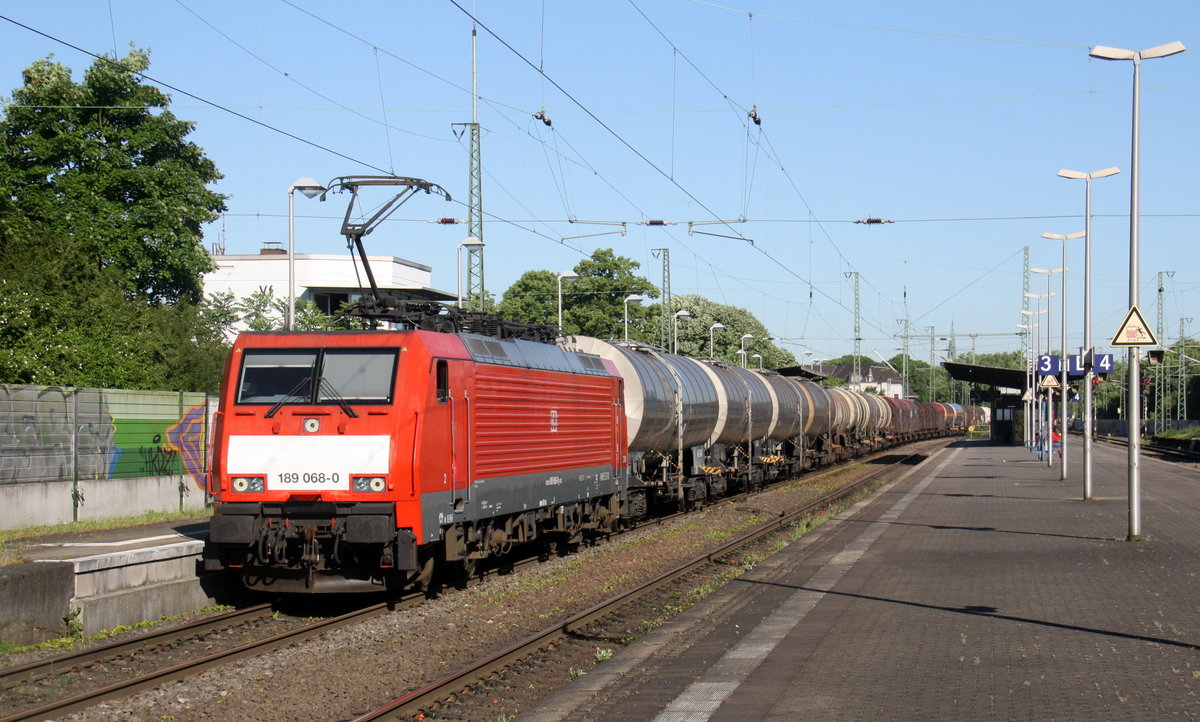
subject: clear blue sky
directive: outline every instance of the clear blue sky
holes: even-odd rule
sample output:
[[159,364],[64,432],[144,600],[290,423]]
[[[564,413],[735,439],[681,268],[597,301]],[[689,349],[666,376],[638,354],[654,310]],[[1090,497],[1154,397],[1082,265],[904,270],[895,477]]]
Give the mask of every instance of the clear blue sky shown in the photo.
[[[226,218],[206,229],[206,243],[223,241],[229,253],[254,253],[267,241],[287,242],[287,187],[298,178],[393,172],[439,183],[456,202],[417,196],[367,240],[370,253],[398,255],[433,267],[435,287],[455,290],[456,249],[467,228],[426,223],[442,216],[466,218],[468,147],[451,126],[471,119],[471,9],[477,11],[487,289],[499,295],[526,269],[567,270],[599,246],[636,259],[649,279],[659,284],[662,266],[651,249],[671,248],[673,293],[694,293],[751,310],[799,357],[828,358],[852,351],[854,296],[849,271],[861,273],[863,353],[895,354],[897,319],[911,318],[912,332],[1014,334],[1021,319],[1022,247],[1030,246],[1032,267],[1058,268],[1062,246],[1039,236],[1083,230],[1084,183],[1056,177],[1059,168],[1089,171],[1118,165],[1122,174],[1094,182],[1094,336],[1104,347],[1127,308],[1132,63],[1089,59],[1092,44],[1140,50],[1179,39],[1194,50],[1142,64],[1141,227],[1142,310],[1153,324],[1157,316],[1156,271],[1174,271],[1163,298],[1168,341],[1193,310],[1200,285],[1195,259],[1200,179],[1195,119],[1200,93],[1200,4],[1193,2],[777,2],[483,0],[333,3],[302,0],[62,0],[9,5],[0,14],[93,53],[126,53],[131,43],[152,51],[149,75],[172,86],[173,112],[197,124],[193,136],[225,175],[216,188],[229,196]],[[13,23],[0,21],[0,89],[17,87],[26,64],[50,54],[80,75],[92,58]],[[297,251],[344,253],[339,227],[346,195],[320,203],[297,197]],[[1070,345],[1082,343],[1082,241],[1073,241],[1069,263]],[[567,220],[627,222],[627,234],[561,240],[617,227],[571,224]],[[979,336],[979,352],[1019,348],[1015,336]],[[740,219],[746,223],[694,227],[723,237],[688,233],[688,222]],[[912,355],[927,359],[927,341],[913,341]],[[869,216],[896,222],[870,226],[852,223]],[[637,224],[650,218],[674,223],[663,228]],[[552,129],[531,117],[544,107]],[[747,121],[753,105],[763,124]]]

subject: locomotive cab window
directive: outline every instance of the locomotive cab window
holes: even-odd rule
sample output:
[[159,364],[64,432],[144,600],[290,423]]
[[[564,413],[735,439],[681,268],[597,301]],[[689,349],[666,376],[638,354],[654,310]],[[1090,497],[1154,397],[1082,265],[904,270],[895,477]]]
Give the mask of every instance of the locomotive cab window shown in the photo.
[[448,368],[448,363],[444,360],[439,360],[436,364],[436,368],[435,372],[436,378],[436,387],[437,399],[439,403],[445,403],[450,399]]
[[284,350],[262,349],[246,349],[244,356],[236,398],[238,404],[297,404],[388,403],[392,400],[397,354],[396,349],[292,349]]
[[313,370],[317,356],[317,350],[260,351],[248,349],[244,355],[243,366],[237,396],[238,403],[303,403],[311,398]]
[[391,402],[396,356],[395,352],[388,350],[330,349],[325,351],[320,386],[317,397],[318,403],[336,402],[339,398],[347,401],[364,402]]

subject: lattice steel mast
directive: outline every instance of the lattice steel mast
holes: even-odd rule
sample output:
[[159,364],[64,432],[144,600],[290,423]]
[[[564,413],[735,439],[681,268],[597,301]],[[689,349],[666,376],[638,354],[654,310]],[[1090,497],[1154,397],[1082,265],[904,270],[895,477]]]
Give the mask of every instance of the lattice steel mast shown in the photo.
[[860,289],[860,276],[858,271],[851,271],[844,274],[847,278],[854,276],[854,353],[850,384],[852,388],[857,388],[862,382],[861,366],[861,343],[862,339],[861,332]]

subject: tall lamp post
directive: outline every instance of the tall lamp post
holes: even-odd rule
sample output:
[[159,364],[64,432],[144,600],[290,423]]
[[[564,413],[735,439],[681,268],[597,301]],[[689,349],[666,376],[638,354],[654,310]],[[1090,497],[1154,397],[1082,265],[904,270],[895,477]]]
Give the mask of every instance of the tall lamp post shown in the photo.
[[475,247],[481,247],[485,245],[481,240],[471,235],[457,245],[457,274],[458,278],[457,289],[457,304],[460,309],[463,307],[462,256],[464,247],[474,248]]
[[578,274],[572,270],[568,270],[558,275],[557,285],[558,319],[559,332],[562,333],[563,329],[563,283],[564,279],[571,281],[578,279]]
[[[1045,274],[1047,279],[1047,292],[1043,297],[1047,298],[1046,305],[1047,316],[1046,321],[1047,330],[1046,335],[1047,342],[1046,349],[1046,355],[1053,355],[1053,339],[1052,308],[1050,299],[1057,295],[1050,291],[1051,283],[1051,276],[1058,273],[1065,273],[1065,268],[1053,269],[1030,268],[1030,273]],[[1047,389],[1046,438],[1047,467],[1053,467],[1054,401],[1054,388]],[[1060,365],[1064,362],[1065,351],[1060,357]],[[1065,395],[1066,389],[1061,387],[1059,391]],[[1062,344],[1065,350],[1065,337]]]
[[[1140,94],[1140,64],[1142,60],[1165,57],[1182,52],[1186,49],[1183,43],[1177,41],[1140,51],[1096,45],[1089,52],[1090,57],[1108,60],[1131,60],[1133,65],[1130,203],[1129,304],[1132,309],[1139,304],[1139,170]],[[1128,433],[1128,487],[1129,501],[1128,516],[1129,526],[1127,538],[1131,541],[1141,538],[1140,509],[1140,467],[1141,390],[1140,347],[1130,347],[1128,351],[1128,366],[1126,398]]]
[[1067,241],[1077,239],[1085,236],[1085,230],[1068,234],[1043,233],[1042,237],[1051,240],[1060,240],[1062,245],[1061,303],[1062,331],[1060,378],[1062,399],[1060,412],[1062,462],[1060,466],[1060,480],[1066,481],[1068,474],[1068,388],[1069,378],[1067,340]]
[[711,325],[709,330],[710,334],[710,358],[715,358],[714,347],[715,349],[715,331],[719,330],[723,330],[726,328],[722,323],[718,322]]
[[686,319],[692,317],[689,311],[685,309],[681,309],[674,314],[673,323],[673,348],[672,352],[676,354],[678,353],[678,332],[679,320],[682,318]]
[[[1039,328],[1040,324],[1032,323],[1030,324],[1017,324],[1018,328],[1023,329],[1027,341],[1026,358],[1026,391],[1027,397],[1024,401],[1025,413],[1024,433],[1025,437],[1025,445],[1028,449],[1033,447],[1033,416],[1031,412],[1034,407],[1034,400],[1036,396],[1036,385],[1033,381],[1033,359],[1035,358],[1033,346],[1033,333],[1040,333]],[[1022,314],[1032,314],[1032,312],[1022,310]]]
[[[1047,308],[1049,305],[1049,298],[1054,295],[1050,293],[1042,294],[1025,293],[1025,297],[1037,299],[1038,307],[1037,315],[1048,313],[1048,309],[1041,309],[1041,299],[1047,299]],[[1033,356],[1035,363],[1043,348],[1040,328],[1037,333],[1036,343]],[[1038,401],[1039,406],[1037,411],[1039,431],[1045,432],[1049,427],[1041,421],[1043,410],[1043,405],[1041,401]],[[1035,400],[1040,390],[1039,375],[1035,371],[1034,378]],[[1050,326],[1048,317],[1045,326],[1046,326],[1048,335]],[[1048,434],[1042,433],[1043,438]],[[1050,340],[1047,337],[1047,346]],[[1023,310],[1022,313],[1028,313]],[[1046,353],[1049,353],[1048,347]]]
[[299,179],[289,186],[288,192],[288,298],[285,319],[285,329],[291,331],[294,327],[295,305],[294,224],[294,192],[298,190],[306,197],[310,199],[328,190],[312,178],[305,177]]
[[644,300],[643,296],[636,294],[631,294],[624,298],[624,341],[629,342],[629,304],[640,305]]
[[1094,355],[1091,333],[1091,181],[1096,178],[1108,177],[1120,172],[1116,166],[1089,173],[1063,169],[1056,174],[1066,179],[1085,179],[1085,225],[1084,236],[1085,244],[1084,267],[1084,311],[1083,352],[1086,363],[1084,368],[1083,419],[1083,470],[1084,482],[1083,501],[1092,499],[1092,463],[1093,409],[1092,370]]
[[746,368],[746,356],[745,345],[746,341],[751,340],[754,338],[753,334],[746,333],[740,339],[740,347],[739,354],[742,368]]

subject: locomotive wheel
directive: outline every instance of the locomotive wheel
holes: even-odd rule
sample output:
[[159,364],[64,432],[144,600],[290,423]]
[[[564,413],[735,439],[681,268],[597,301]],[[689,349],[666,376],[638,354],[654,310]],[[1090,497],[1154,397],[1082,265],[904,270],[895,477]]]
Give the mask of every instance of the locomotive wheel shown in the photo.
[[435,559],[432,555],[428,555],[420,565],[420,569],[412,580],[413,586],[418,590],[423,592],[428,591],[435,569]]

